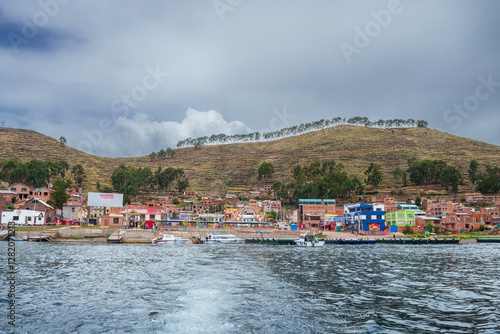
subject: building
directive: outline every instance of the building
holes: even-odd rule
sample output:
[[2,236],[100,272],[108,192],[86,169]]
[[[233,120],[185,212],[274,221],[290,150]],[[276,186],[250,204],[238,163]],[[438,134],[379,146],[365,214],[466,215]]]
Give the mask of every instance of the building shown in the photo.
[[6,225],[10,222],[12,222],[16,225],[43,225],[45,220],[44,212],[40,211],[28,210],[16,210],[12,211],[2,211],[2,215],[1,222],[2,225]]
[[24,184],[20,183],[15,183],[11,185],[8,186],[9,190],[17,194],[17,199],[22,200],[28,199],[30,196],[30,191],[32,191],[32,188]]
[[36,197],[46,202],[50,200],[50,194],[52,191],[52,190],[46,187],[43,187],[39,188],[31,188],[28,190],[29,194],[28,198]]
[[446,202],[442,202],[428,203],[426,212],[426,216],[433,217],[442,217],[443,213],[450,212],[454,212],[454,208],[455,206],[453,202],[451,201],[444,201]]
[[411,204],[401,204],[396,207],[397,211],[385,212],[385,216],[386,224],[391,232],[402,232],[405,226],[410,226],[415,227],[415,219],[420,216],[420,217],[425,216],[425,212],[418,209],[418,206]]
[[299,206],[298,213],[298,222],[302,225],[307,229],[319,229],[325,219],[325,215],[330,214],[336,214],[336,201],[332,199],[327,199],[323,200],[319,199],[299,199],[298,202]]
[[0,210],[4,209],[6,205],[12,205],[13,203],[13,199],[16,195],[16,193],[12,191],[8,190],[0,190]]
[[384,209],[384,205],[380,204],[371,205],[369,204],[359,203],[361,204],[350,205],[352,206],[346,206],[345,210],[346,220],[346,225],[348,228],[348,230],[359,231],[363,231],[369,234],[372,234],[385,231]]
[[68,202],[70,203],[65,203],[62,208],[62,217],[64,220],[77,221],[85,221],[87,218],[87,210],[84,206],[77,202]]
[[120,228],[124,227],[124,225],[125,217],[122,215],[114,213],[109,213],[111,214],[104,215],[99,218],[99,225],[102,227],[113,227]]
[[40,212],[44,212],[44,224],[51,224],[55,222],[56,216],[56,209],[51,206],[42,200],[37,198],[32,198],[27,200],[27,201],[16,208],[18,210],[30,210]]
[[467,194],[466,195],[466,202],[482,202],[483,200],[483,195],[480,193],[469,193]]

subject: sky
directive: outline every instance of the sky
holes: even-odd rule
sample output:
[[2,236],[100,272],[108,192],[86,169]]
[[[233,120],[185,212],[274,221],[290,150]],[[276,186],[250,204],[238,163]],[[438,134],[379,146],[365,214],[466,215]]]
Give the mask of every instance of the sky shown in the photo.
[[308,0],[252,0],[133,1],[129,0],[47,0],[31,1],[3,0],[0,4],[0,121],[5,127],[31,129],[55,138],[66,137],[69,146],[97,155],[113,157],[143,156],[166,147],[174,148],[179,140],[221,133],[267,132],[324,118],[363,116],[373,120],[401,118],[423,119],[429,122],[429,127],[456,135],[500,145],[500,19],[500,0],[432,0]]

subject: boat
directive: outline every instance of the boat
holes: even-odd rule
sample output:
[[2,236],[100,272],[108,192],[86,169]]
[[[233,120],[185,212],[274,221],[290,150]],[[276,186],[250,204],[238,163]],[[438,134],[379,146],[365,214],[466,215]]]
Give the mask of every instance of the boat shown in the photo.
[[229,244],[238,243],[242,243],[246,240],[242,239],[241,239],[234,235],[230,234],[225,235],[218,233],[209,233],[206,237],[204,241],[204,243],[220,243]]
[[184,239],[173,236],[175,235],[164,234],[163,235],[157,238],[153,238],[152,241],[153,244],[185,244],[188,240],[189,239]]
[[295,240],[295,244],[300,247],[320,247],[324,246],[325,242],[326,241],[317,239],[315,235],[310,235],[306,233],[307,234],[302,234],[300,238]]
[[12,241],[27,241],[27,238],[26,237],[10,236],[9,240]]

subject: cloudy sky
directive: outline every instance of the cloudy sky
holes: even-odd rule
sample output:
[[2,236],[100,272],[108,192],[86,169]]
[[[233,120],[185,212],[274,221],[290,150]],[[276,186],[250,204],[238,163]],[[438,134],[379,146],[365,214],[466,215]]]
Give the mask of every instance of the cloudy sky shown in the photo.
[[178,140],[223,132],[229,134],[271,130],[324,118],[362,116],[372,119],[410,118],[427,120],[431,128],[500,145],[500,75],[500,1],[440,0],[341,1],[335,0],[252,0],[131,1],[51,0],[27,1],[3,0],[0,4],[0,119],[8,127],[32,129],[56,138],[65,136],[70,146],[103,156],[138,156],[169,147],[174,147]]

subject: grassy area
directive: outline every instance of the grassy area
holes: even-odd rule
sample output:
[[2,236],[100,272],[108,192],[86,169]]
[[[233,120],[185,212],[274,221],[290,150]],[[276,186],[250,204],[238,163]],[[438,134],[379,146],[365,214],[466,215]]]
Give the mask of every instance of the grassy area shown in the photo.
[[[457,166],[462,170],[467,170],[470,160],[475,159],[481,164],[500,165],[500,146],[484,143],[426,128],[396,129],[383,129],[344,125],[329,128],[275,141],[239,144],[205,146],[199,149],[183,148],[178,150],[174,157],[151,160],[148,156],[131,158],[106,158],[84,153],[68,146],[63,147],[54,139],[33,131],[7,128],[0,128],[0,160],[17,157],[21,162],[33,159],[67,160],[71,167],[77,163],[82,163],[89,181],[84,186],[88,189],[95,189],[97,180],[102,186],[109,185],[112,172],[121,164],[131,165],[137,167],[149,167],[154,170],[165,165],[184,169],[190,181],[190,188],[202,192],[226,190],[233,191],[246,191],[258,188],[257,169],[263,161],[271,162],[275,168],[274,180],[289,180],[293,166],[308,164],[316,160],[334,159],[338,163],[343,163],[347,171],[364,178],[363,173],[372,161],[381,161],[384,178],[381,187],[375,190],[386,194],[394,185],[392,174],[393,169],[398,166],[405,168],[407,159],[413,157],[420,159],[440,159]],[[442,187],[415,188],[416,193],[424,190],[437,196],[442,195]],[[413,188],[404,188],[404,193],[411,193]],[[460,190],[469,191],[468,186],[462,186]]]
[[41,226],[17,226],[16,225],[15,230],[20,231],[40,231],[42,228],[42,231],[60,228],[64,227],[62,226],[58,226],[45,225]]

